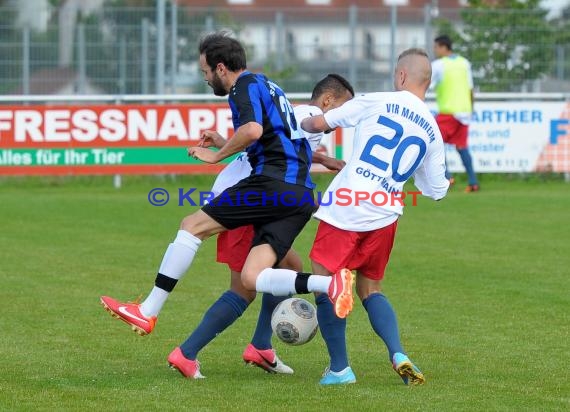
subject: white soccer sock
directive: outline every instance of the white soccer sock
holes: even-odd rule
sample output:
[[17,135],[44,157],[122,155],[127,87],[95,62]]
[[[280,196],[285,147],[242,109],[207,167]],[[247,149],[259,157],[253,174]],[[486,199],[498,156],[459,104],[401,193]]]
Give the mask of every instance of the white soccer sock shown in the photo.
[[150,293],[141,305],[139,309],[142,314],[147,317],[154,316],[158,316],[159,312],[166,301],[170,293],[156,286],[154,286]]
[[329,287],[332,280],[332,276],[313,275],[308,278],[307,288],[311,292],[315,292],[328,293]]
[[286,296],[296,294],[295,283],[297,272],[289,269],[277,269],[267,268],[260,272],[256,281],[256,290],[259,292],[269,293],[275,296]]
[[[179,230],[175,239],[168,247],[165,253],[159,269],[158,273],[176,281],[182,278],[190,266],[201,243],[201,240],[185,230]],[[154,286],[150,293],[141,305],[140,310],[143,315],[148,316],[157,316],[168,297],[170,292],[156,286]]]
[[[298,273],[289,269],[276,269],[266,268],[258,276],[256,282],[256,290],[259,292],[269,293],[275,296],[286,296],[298,293],[296,290],[295,285]],[[313,275],[308,276],[307,288],[309,292],[317,292],[328,293],[329,286],[332,278],[331,276]]]

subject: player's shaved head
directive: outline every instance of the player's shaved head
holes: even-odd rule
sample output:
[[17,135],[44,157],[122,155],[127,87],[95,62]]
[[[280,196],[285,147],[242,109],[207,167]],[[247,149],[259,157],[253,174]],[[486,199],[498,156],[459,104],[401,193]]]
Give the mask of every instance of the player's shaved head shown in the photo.
[[407,90],[415,94],[423,97],[431,81],[431,64],[428,55],[423,49],[417,48],[412,48],[404,51],[398,58],[395,70],[395,79],[394,83],[396,90]]

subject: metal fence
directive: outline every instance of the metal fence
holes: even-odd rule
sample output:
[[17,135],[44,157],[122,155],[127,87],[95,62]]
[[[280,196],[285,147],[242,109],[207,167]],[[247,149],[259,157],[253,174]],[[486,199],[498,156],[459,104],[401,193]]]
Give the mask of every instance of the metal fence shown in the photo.
[[359,92],[391,90],[391,75],[397,54],[409,47],[422,47],[431,53],[433,37],[444,28],[461,33],[471,40],[458,43],[458,48],[473,63],[476,87],[481,91],[502,92],[570,92],[570,43],[556,39],[570,38],[570,26],[563,19],[551,20],[536,11],[510,11],[509,23],[501,23],[500,16],[506,11],[448,10],[428,6],[419,9],[388,7],[366,8],[325,8],[316,15],[303,8],[276,9],[260,8],[241,13],[240,9],[180,7],[164,0],[158,0],[156,8],[121,8],[108,6],[82,13],[76,9],[48,7],[42,27],[22,23],[18,8],[0,8],[0,94],[172,94],[209,92],[197,67],[197,41],[203,33],[227,27],[247,46],[249,69],[265,72],[289,92],[309,92],[317,80],[331,71],[345,75]]

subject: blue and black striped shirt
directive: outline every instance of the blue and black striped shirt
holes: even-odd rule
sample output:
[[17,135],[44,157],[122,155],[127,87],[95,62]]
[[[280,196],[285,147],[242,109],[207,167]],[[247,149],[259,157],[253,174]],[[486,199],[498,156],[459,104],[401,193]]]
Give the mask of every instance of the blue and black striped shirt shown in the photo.
[[252,174],[268,176],[292,184],[302,185],[311,189],[315,187],[310,177],[309,171],[311,164],[312,152],[309,144],[300,131],[291,106],[282,89],[262,74],[256,74],[246,71],[240,75],[229,94],[229,103],[232,113],[232,118],[234,130],[247,123],[254,121],[263,127],[262,137],[246,148],[248,159],[252,167]]

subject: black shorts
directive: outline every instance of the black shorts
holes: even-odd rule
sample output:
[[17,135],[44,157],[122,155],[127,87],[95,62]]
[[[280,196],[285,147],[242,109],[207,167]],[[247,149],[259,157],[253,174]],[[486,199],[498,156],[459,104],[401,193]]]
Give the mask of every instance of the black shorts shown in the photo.
[[204,212],[221,225],[230,230],[250,224],[254,226],[255,232],[252,247],[263,244],[269,244],[274,250],[277,255],[277,262],[281,261],[291,247],[297,236],[311,217],[314,210],[315,203],[312,190],[300,185],[290,184],[270,177],[258,175],[252,175],[242,180],[235,185],[227,189],[202,208]]

